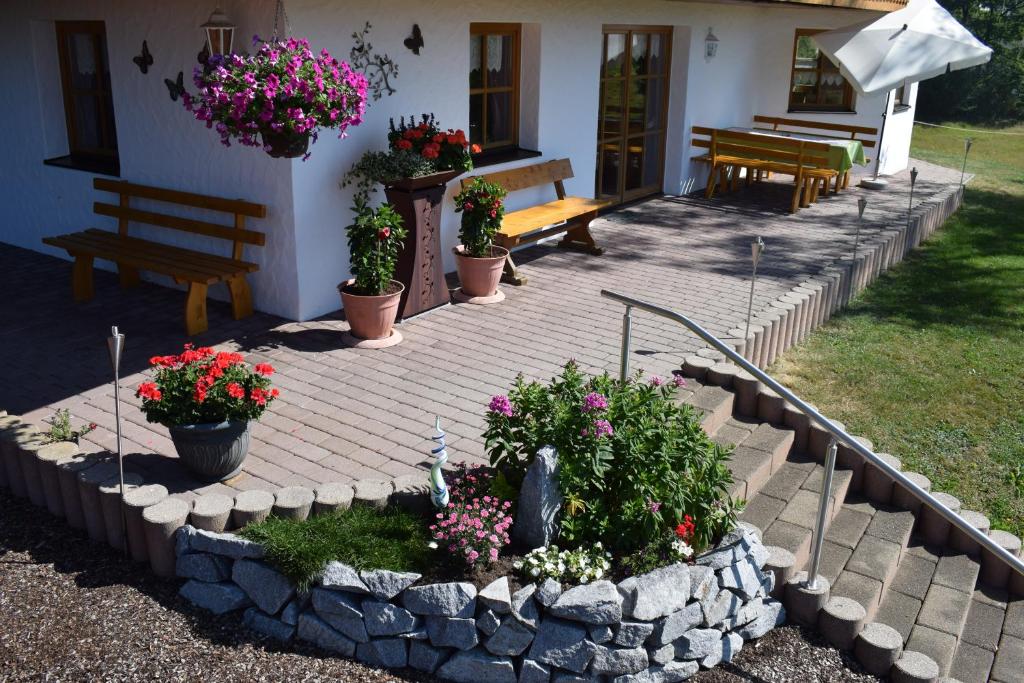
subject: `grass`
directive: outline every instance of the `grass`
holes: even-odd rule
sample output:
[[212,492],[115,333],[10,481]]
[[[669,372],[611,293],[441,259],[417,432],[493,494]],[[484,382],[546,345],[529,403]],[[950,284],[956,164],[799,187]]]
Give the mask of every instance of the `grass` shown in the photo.
[[989,516],[994,526],[1024,536],[1024,126],[1001,130],[1017,136],[915,127],[912,154],[916,158],[960,169],[966,135],[974,138],[967,171],[978,175],[968,186],[963,208],[925,245],[866,290],[842,313],[777,362],[771,372],[802,396],[848,427],[848,431],[871,438],[877,452],[891,452],[902,459],[905,469],[921,472],[932,480],[934,488],[959,497],[965,509],[980,510]]
[[339,561],[361,570],[384,569],[395,571],[413,571],[421,573],[431,565],[434,552],[427,547],[430,539],[424,518],[394,507],[378,510],[360,505],[347,510],[297,521],[271,517],[263,522],[245,528],[239,533],[246,538],[264,545],[269,563],[286,576],[302,590],[307,590],[320,575],[329,561]]

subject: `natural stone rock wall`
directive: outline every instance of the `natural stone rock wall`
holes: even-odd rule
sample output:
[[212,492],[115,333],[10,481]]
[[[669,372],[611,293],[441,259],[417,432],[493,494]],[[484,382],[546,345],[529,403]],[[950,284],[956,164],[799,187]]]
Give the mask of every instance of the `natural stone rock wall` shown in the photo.
[[285,642],[297,638],[339,655],[388,668],[410,667],[459,683],[531,683],[581,681],[612,681],[616,683],[666,683],[685,680],[701,669],[731,661],[747,641],[758,638],[786,620],[783,606],[769,595],[774,586],[774,574],[764,569],[768,554],[753,527],[741,526],[691,565],[676,564],[616,583],[604,580],[566,588],[551,580],[512,592],[505,576],[478,591],[471,583],[418,584],[420,575],[379,570],[361,572],[339,562],[329,564],[321,581],[307,594],[299,594],[285,578],[263,561],[263,548],[236,536],[185,526],[178,530],[175,545],[178,575],[187,580],[180,592],[188,601],[219,614],[243,609],[243,623],[251,629]]

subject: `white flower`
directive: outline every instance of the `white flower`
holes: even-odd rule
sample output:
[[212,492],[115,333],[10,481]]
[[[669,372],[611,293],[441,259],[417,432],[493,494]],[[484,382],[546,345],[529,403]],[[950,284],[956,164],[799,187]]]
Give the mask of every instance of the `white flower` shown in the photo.
[[521,570],[523,566],[523,562],[518,560],[513,563],[513,567],[517,570]]
[[589,580],[586,574],[585,574],[580,577],[580,584],[584,584],[588,583]]
[[428,543],[428,547],[431,549],[436,549],[438,548],[438,544],[436,542],[432,541]]
[[539,576],[540,572],[539,568],[534,568],[530,570],[530,574],[535,577]]

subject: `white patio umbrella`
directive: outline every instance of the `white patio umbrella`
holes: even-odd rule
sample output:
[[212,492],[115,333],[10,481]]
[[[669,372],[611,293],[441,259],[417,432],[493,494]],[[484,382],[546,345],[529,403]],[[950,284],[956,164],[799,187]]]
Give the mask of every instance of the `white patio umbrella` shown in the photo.
[[886,91],[887,95],[876,158],[875,177],[877,181],[886,117],[892,90],[902,85],[927,79],[952,71],[987,63],[991,57],[992,49],[982,43],[933,0],[911,0],[905,8],[868,21],[813,35],[812,38],[822,52],[838,66],[841,73],[859,93],[868,94]]

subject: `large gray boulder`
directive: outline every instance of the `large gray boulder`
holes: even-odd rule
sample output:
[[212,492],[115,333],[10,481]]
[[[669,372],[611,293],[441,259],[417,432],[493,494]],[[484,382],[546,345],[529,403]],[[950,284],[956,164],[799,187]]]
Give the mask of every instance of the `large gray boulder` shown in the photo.
[[478,644],[478,633],[474,619],[468,618],[459,618],[435,616],[428,616],[426,620],[427,624],[427,631],[431,644],[438,647],[453,647],[460,650],[470,650]]
[[530,584],[513,593],[512,600],[512,614],[515,619],[524,625],[534,630],[536,629],[539,622],[539,611],[534,596],[537,590],[535,584]]
[[524,659],[522,664],[518,683],[549,683],[551,678],[551,673],[550,668],[532,660]]
[[232,571],[232,580],[246,592],[253,601],[263,612],[273,615],[280,611],[294,595],[294,589],[291,583],[286,577],[264,563],[246,559],[240,559],[235,562]]
[[250,606],[252,602],[248,595],[240,588],[232,582],[208,583],[189,579],[179,590],[179,595],[197,606],[219,615]]
[[369,665],[387,668],[405,668],[408,663],[408,646],[405,640],[394,638],[374,639],[365,643],[359,643],[356,648],[356,658]]
[[619,584],[618,589],[623,596],[623,612],[628,616],[638,620],[650,621],[669,614],[683,608],[691,597],[690,586],[690,571],[686,564],[676,563],[641,575],[628,578]]
[[578,673],[583,673],[595,654],[597,646],[587,639],[587,629],[579,623],[548,617],[541,622],[529,652],[529,658],[550,665]]
[[549,545],[554,539],[557,531],[559,514],[563,502],[558,483],[558,454],[552,446],[545,446],[538,451],[526,474],[521,487],[516,516],[512,531],[513,540],[525,548],[531,549]]
[[295,633],[295,626],[286,623],[262,612],[254,607],[250,607],[243,613],[243,624],[252,630],[277,640],[284,642],[290,641]]
[[612,676],[637,673],[647,668],[649,663],[647,650],[642,647],[630,648],[622,648],[598,646],[590,667],[592,674]]
[[691,629],[701,624],[704,616],[699,603],[691,603],[682,609],[654,622],[654,629],[649,642],[653,645],[665,645],[675,640]]
[[300,639],[314,644],[323,649],[334,652],[348,658],[354,657],[356,649],[356,642],[333,629],[329,624],[310,612],[304,612],[299,616],[297,630],[297,634]]
[[485,610],[481,615],[477,617],[476,622],[477,628],[486,635],[490,636],[497,630],[501,623],[501,619],[491,610]]
[[394,572],[387,570],[360,571],[359,576],[363,584],[373,596],[382,601],[389,601],[421,578],[421,574],[404,572]]
[[468,651],[456,651],[449,660],[442,665],[437,671],[438,677],[461,683],[516,683],[516,675],[511,657],[495,656],[479,648]]
[[355,569],[348,565],[337,561],[332,561],[327,564],[320,581],[321,585],[326,588],[360,594],[365,594],[370,592]]
[[510,616],[507,616],[484,644],[485,648],[493,654],[517,656],[523,653],[532,642],[534,637],[533,631]]
[[436,648],[420,640],[414,640],[410,643],[408,659],[408,664],[411,668],[428,673],[433,674],[446,658],[451,650]]
[[702,603],[693,603],[700,605],[703,611],[704,617],[704,625],[709,626],[715,626],[737,615],[744,604],[741,598],[730,590],[722,590],[713,603],[708,602]]
[[560,583],[551,578],[546,578],[536,590],[535,598],[539,603],[545,607],[550,607],[558,598],[562,592],[562,587]]
[[555,616],[589,624],[612,624],[621,621],[623,614],[623,598],[615,584],[605,580],[601,580],[588,584],[578,585],[562,593],[549,609],[549,612]]
[[781,603],[773,599],[767,599],[757,608],[757,617],[735,632],[745,640],[750,640],[760,638],[775,627],[784,623],[786,619],[786,613]]
[[412,632],[421,624],[419,618],[403,608],[393,604],[370,599],[362,601],[362,610],[367,633],[371,636],[390,636]]
[[207,582],[218,582],[225,581],[231,578],[232,560],[223,556],[206,553],[187,553],[178,556],[176,563],[176,573],[178,577]]
[[760,570],[748,558],[745,558],[718,571],[719,585],[723,588],[731,589],[740,594],[747,600],[754,598],[761,588],[763,576]]
[[627,674],[613,678],[611,683],[678,683],[690,678],[697,673],[699,666],[696,661],[672,661],[660,666],[655,666],[635,674]]
[[415,614],[465,618],[470,618],[474,616],[477,591],[474,585],[470,583],[440,583],[421,586],[408,587],[402,595],[404,607]]
[[478,602],[497,614],[507,614],[511,612],[511,596],[509,582],[507,577],[502,576],[479,591],[477,598]]
[[361,604],[357,597],[344,592],[317,588],[312,592],[312,603],[317,615],[334,629],[342,633],[350,639],[359,642],[366,642],[370,639],[365,626]]
[[675,642],[676,658],[692,660],[705,658],[715,653],[721,656],[722,646],[722,633],[717,629],[696,628],[689,631]]
[[645,622],[637,622],[623,621],[619,626],[613,641],[615,644],[625,647],[635,647],[643,644],[654,631],[654,624]]
[[180,554],[187,546],[188,552],[203,552],[226,556],[235,559],[261,559],[266,555],[263,546],[231,533],[219,533],[183,526],[191,531],[179,531],[176,541],[176,551]]

